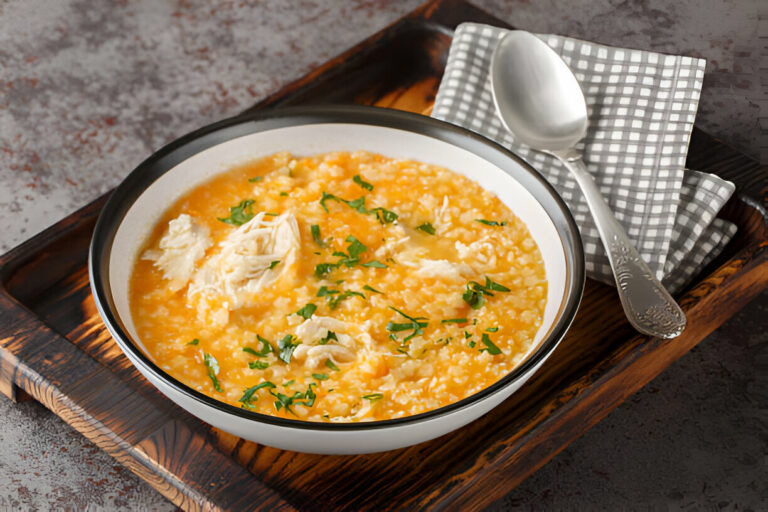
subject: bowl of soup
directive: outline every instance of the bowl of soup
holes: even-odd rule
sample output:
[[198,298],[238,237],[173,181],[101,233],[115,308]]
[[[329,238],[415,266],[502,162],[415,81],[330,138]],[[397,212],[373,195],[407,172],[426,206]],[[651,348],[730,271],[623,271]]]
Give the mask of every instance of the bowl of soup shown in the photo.
[[485,413],[516,391],[552,353],[575,316],[584,285],[584,258],[577,227],[561,198],[535,170],[499,145],[464,129],[419,115],[371,107],[333,106],[285,109],[237,117],[201,129],[164,147],[136,168],[115,191],[100,214],[91,243],[89,263],[92,290],[98,309],[113,338],[136,368],[168,398],[200,419],[242,438],[278,448],[307,452],[342,454],[382,451],[419,443],[453,431]]

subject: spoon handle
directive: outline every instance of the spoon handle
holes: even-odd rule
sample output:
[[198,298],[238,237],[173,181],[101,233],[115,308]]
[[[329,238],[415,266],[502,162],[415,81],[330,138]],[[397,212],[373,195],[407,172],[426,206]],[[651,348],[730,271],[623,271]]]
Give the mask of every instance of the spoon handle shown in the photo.
[[631,324],[642,333],[662,338],[673,338],[681,334],[686,325],[686,319],[684,313],[643,260],[604,200],[583,161],[580,154],[572,151],[560,153],[553,152],[573,174],[584,195],[606,251],[617,285],[618,293],[624,310]]

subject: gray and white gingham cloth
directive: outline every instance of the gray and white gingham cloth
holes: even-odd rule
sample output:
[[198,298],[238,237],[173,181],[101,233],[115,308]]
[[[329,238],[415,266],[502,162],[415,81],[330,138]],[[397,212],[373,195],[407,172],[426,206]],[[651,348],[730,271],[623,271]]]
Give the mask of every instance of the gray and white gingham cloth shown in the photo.
[[[735,225],[714,217],[734,191],[734,185],[713,175],[685,170],[684,166],[706,64],[702,59],[611,47],[556,35],[537,35],[560,55],[574,72],[585,94],[589,112],[589,130],[578,146],[602,194],[646,262],[672,292],[679,290],[717,255],[735,233]],[[547,178],[567,203],[579,226],[585,249],[587,272],[590,277],[612,284],[614,280],[597,231],[582,194],[567,169],[554,157],[531,149],[518,141],[505,129],[496,112],[490,87],[490,59],[496,45],[507,29],[466,22],[457,28],[431,116],[468,128],[499,143],[522,157]]]

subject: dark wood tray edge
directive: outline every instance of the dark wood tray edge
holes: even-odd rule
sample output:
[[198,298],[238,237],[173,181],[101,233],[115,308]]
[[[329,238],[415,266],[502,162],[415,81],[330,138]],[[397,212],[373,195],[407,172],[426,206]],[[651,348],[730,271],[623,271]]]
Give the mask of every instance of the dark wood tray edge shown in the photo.
[[[494,467],[481,468],[472,479],[454,487],[455,491],[448,496],[433,489],[418,501],[423,505],[464,504],[474,509],[480,502],[471,500],[478,492],[471,492],[471,484],[482,478],[484,486],[501,479],[500,485],[505,489],[514,487],[519,481],[503,481],[505,466],[524,462],[526,458],[537,461],[531,473],[651,379],[626,382],[627,369],[639,365],[660,347],[671,361],[683,354],[763,289],[768,279],[765,268],[766,244],[765,239],[746,246],[685,294],[680,302],[690,316],[703,301],[724,300],[728,295],[728,305],[718,310],[723,312],[706,332],[697,332],[694,343],[677,341],[669,342],[637,336],[582,379],[562,392],[557,400],[544,403],[535,413],[537,422],[506,444],[489,448],[494,454],[494,462],[502,461]],[[54,375],[46,374],[46,361],[37,359],[20,360],[27,356],[14,341],[32,336],[39,340],[34,345],[45,346],[49,353],[84,353],[49,328],[9,294],[5,285],[10,275],[56,239],[62,239],[84,222],[96,216],[108,194],[99,198],[0,257],[0,308],[4,321],[0,331],[2,350],[0,379],[25,390],[80,431],[84,421],[93,427],[91,436],[84,434],[178,505],[188,508],[207,507],[218,508],[213,495],[205,491],[182,493],[168,481],[178,479],[177,461],[169,461],[161,467],[136,466],[136,453],[124,453],[124,441],[109,437],[109,429],[98,428],[109,418],[88,417],[86,410],[71,401],[65,389],[51,383],[60,383]],[[568,417],[578,418],[578,413],[585,406],[595,407],[591,422],[569,438],[558,437],[556,442],[551,440],[549,427]],[[751,286],[733,295],[732,277],[741,271],[749,273]],[[608,382],[622,381],[623,393],[606,398],[604,391]],[[763,216],[767,204],[765,190],[762,186],[760,200],[747,202]],[[419,16],[433,8],[455,2],[437,2],[418,9]],[[274,94],[258,105],[267,106],[282,98],[282,94]],[[177,428],[175,421],[162,428],[158,435]],[[235,465],[232,471],[243,470],[228,457],[223,457],[228,465]],[[291,507],[277,497],[272,506]],[[86,412],[86,419],[69,416],[73,411],[79,415]],[[100,364],[85,355],[91,362],[96,373]],[[313,79],[311,73],[295,84]],[[123,384],[112,376],[117,387]],[[211,497],[210,501],[203,500],[202,495]],[[381,32],[371,37],[379,40]],[[571,399],[579,396],[579,404]],[[255,479],[248,473],[251,484]]]

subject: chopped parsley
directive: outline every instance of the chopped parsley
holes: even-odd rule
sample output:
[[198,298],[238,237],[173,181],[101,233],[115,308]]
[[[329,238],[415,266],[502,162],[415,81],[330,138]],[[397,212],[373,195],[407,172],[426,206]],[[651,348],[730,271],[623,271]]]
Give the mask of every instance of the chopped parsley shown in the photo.
[[268,268],[271,270],[275,268],[280,262],[280,260],[276,260],[271,262]]
[[292,380],[287,381],[282,384],[283,387],[288,387],[294,384],[295,382],[296,381],[292,379]]
[[327,374],[321,373],[312,373],[312,377],[316,379],[321,381],[329,379],[329,377]]
[[261,342],[261,350],[257,351],[249,347],[243,347],[242,351],[253,355],[257,357],[264,357],[273,351],[271,344],[264,338],[261,335],[257,334],[257,340]]
[[382,294],[383,292],[377,290],[367,284],[363,286],[363,288],[364,290],[369,291],[373,293]]
[[196,338],[186,344],[186,345],[191,346],[195,346],[199,344],[199,340],[200,339]]
[[365,205],[365,196],[361,196],[360,198],[353,200],[347,200],[328,193],[323,190],[320,203],[327,214],[329,211],[325,201],[330,200],[346,204],[349,207],[362,214],[374,214],[382,225],[393,222],[399,217],[396,213],[381,207],[377,207],[372,209],[367,209]]
[[499,327],[495,326],[497,327],[490,327],[486,329],[486,332],[497,332],[499,329]]
[[287,364],[290,364],[291,359],[294,349],[301,343],[292,343],[293,335],[288,334],[284,337],[278,341],[278,347],[280,351],[278,357],[282,361]]
[[294,411],[290,407],[293,405],[304,405],[311,408],[314,404],[316,397],[316,395],[311,387],[317,385],[314,382],[309,384],[307,389],[304,393],[296,391],[293,395],[289,396],[282,393],[275,393],[271,391],[269,392],[277,399],[274,403],[276,410],[279,411],[284,408],[289,412],[295,415]]
[[230,207],[230,213],[229,217],[223,218],[218,218],[219,221],[232,225],[239,226],[251,220],[254,216],[252,209],[253,208],[254,200],[250,199],[246,199],[234,206]]
[[332,331],[328,331],[328,334],[317,343],[320,345],[324,345],[330,342],[331,341],[338,341],[337,335]]
[[252,178],[249,178],[248,181],[250,182],[259,182],[263,180],[263,176],[256,176]]
[[505,292],[509,292],[512,291],[508,288],[500,284],[493,281],[489,278],[486,275],[486,278],[485,287],[495,291]]
[[492,342],[487,334],[483,333],[481,339],[482,343],[487,347],[479,351],[481,352],[486,351],[492,355],[497,355],[503,352]]
[[278,194],[283,197],[288,196],[288,192],[284,191],[282,191]]
[[373,191],[373,185],[363,180],[360,176],[361,175],[356,175],[353,177],[353,181],[360,186],[365,189],[369,191]]
[[303,307],[294,313],[302,317],[307,320],[313,315],[317,308],[316,304],[308,303]]
[[365,295],[360,292],[349,290],[343,292],[333,289],[329,289],[325,286],[322,286],[317,293],[317,297],[325,297],[331,310],[335,309],[343,301],[352,296],[358,296],[364,299],[366,299]]
[[360,292],[348,290],[337,295],[328,297],[328,304],[330,309],[335,309],[343,301],[350,297],[354,296],[358,296],[364,299],[366,298],[365,295]]
[[476,342],[474,341],[470,341],[468,344],[468,345],[470,348],[474,348],[476,346]]
[[223,392],[219,382],[217,376],[219,372],[219,366],[217,360],[210,354],[204,352],[204,363],[207,369],[207,373],[212,382],[214,389],[219,392]]
[[263,370],[268,368],[269,367],[269,363],[264,362],[260,361],[253,361],[248,364],[250,369],[256,369]]
[[423,328],[427,328],[428,324],[427,319],[423,317],[412,317],[389,305],[389,308],[393,310],[408,320],[409,322],[400,323],[390,322],[386,325],[386,330],[393,333],[411,330],[413,331],[403,339],[401,343],[406,343],[415,336],[423,334]]
[[328,274],[338,267],[335,263],[321,263],[317,265],[316,264],[314,273],[316,277],[321,278]]
[[311,234],[314,241],[318,246],[323,247],[325,246],[325,242],[323,241],[319,225],[311,225]]
[[[349,243],[348,249],[349,257],[350,259],[359,260],[360,255],[367,250],[367,247],[363,244],[355,237],[352,235],[350,235],[344,240]],[[349,264],[346,266],[350,266]]]
[[337,372],[341,370],[339,368],[330,358],[326,360],[325,365],[326,366],[332,370]]
[[372,260],[370,261],[362,264],[363,267],[384,268],[388,268],[388,266],[376,260]]
[[252,402],[258,399],[254,396],[255,392],[263,388],[276,388],[275,384],[269,381],[266,381],[259,384],[246,389],[244,391],[243,395],[238,401],[242,403],[244,408],[245,407],[253,408]]
[[[343,266],[352,267],[360,263],[360,256],[367,251],[367,247],[355,237],[349,234],[345,240],[348,244],[347,249],[347,253],[340,251],[333,252],[333,256],[340,258],[336,263],[321,263],[315,266],[315,277],[322,278],[334,270]],[[370,261],[362,264],[363,267],[387,268],[387,266],[375,260]]]
[[475,219],[475,221],[489,226],[497,226],[501,227],[506,225],[508,223],[505,221],[500,221],[502,222],[492,220],[480,219]]
[[472,280],[466,285],[466,289],[462,296],[463,300],[474,309],[479,309],[485,302],[485,296],[493,296],[492,291],[509,292],[510,289],[500,284],[493,281],[486,276],[485,283],[484,285]]
[[363,395],[362,398],[371,401],[376,401],[382,399],[384,395],[381,393],[373,393],[371,394]]
[[339,291],[339,290],[330,289],[326,286],[324,285],[322,286],[321,286],[316,295],[318,297],[329,297],[335,294],[341,293]]
[[460,324],[458,323],[468,323],[468,322],[467,318],[453,318],[449,319],[445,319],[441,320],[442,325],[443,324],[454,323]]
[[430,223],[426,222],[416,227],[417,230],[420,230],[426,233],[431,235],[435,235],[435,230],[434,226]]

